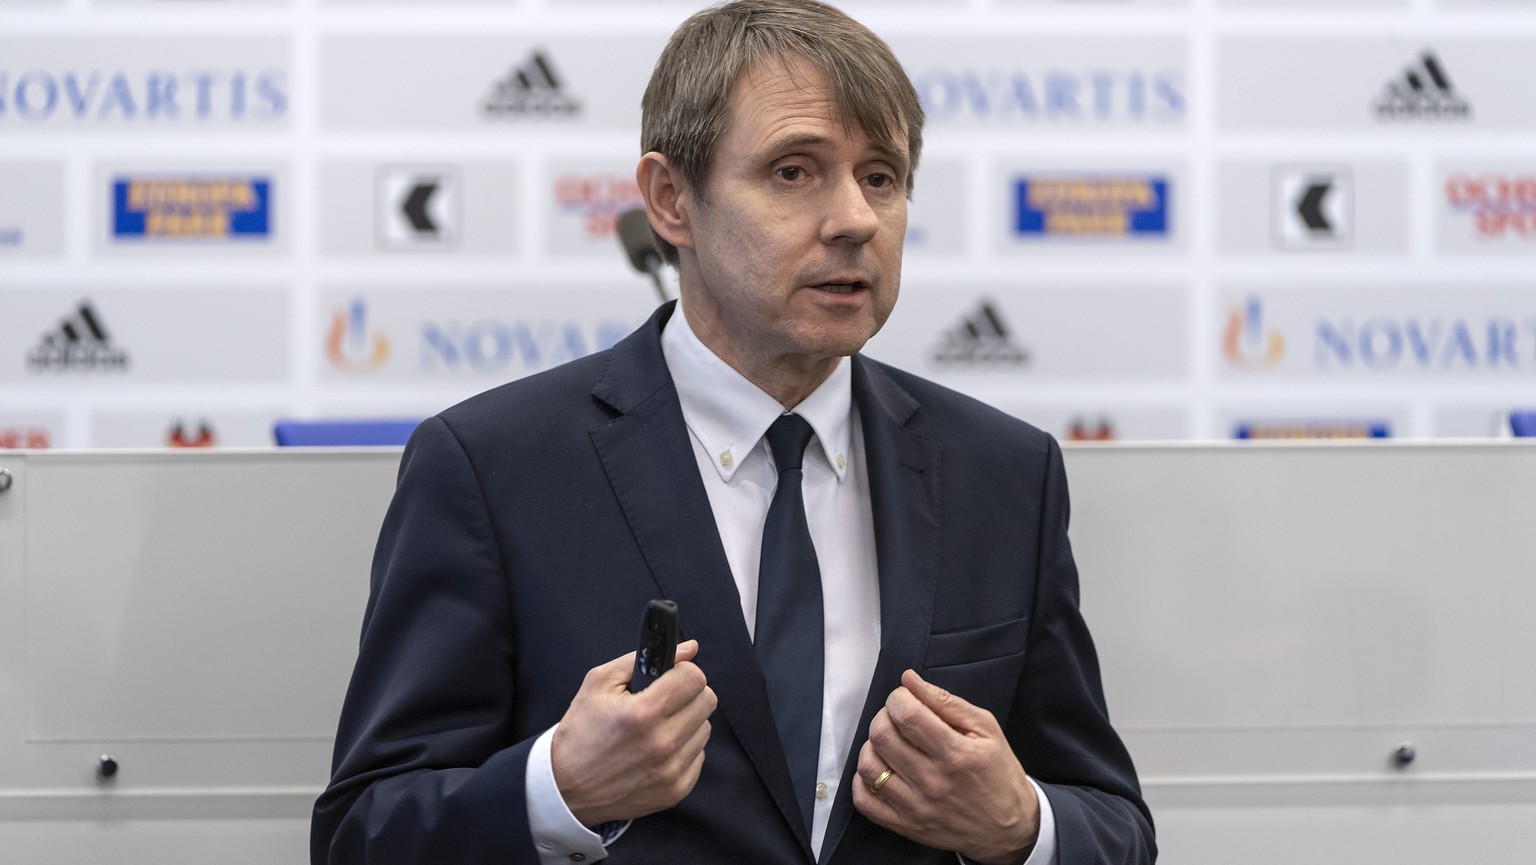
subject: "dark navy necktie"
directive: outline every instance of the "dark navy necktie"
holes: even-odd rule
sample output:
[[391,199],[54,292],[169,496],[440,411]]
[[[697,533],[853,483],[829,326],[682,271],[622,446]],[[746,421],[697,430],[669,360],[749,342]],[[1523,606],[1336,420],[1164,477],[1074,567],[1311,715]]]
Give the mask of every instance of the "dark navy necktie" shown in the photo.
[[761,556],[754,642],[766,682],[775,724],[787,759],[794,791],[809,834],[811,830],[820,742],[824,670],[823,605],[819,567],[809,530],[802,492],[802,458],[814,431],[799,415],[783,414],[773,423],[766,435],[779,476],[765,522]]

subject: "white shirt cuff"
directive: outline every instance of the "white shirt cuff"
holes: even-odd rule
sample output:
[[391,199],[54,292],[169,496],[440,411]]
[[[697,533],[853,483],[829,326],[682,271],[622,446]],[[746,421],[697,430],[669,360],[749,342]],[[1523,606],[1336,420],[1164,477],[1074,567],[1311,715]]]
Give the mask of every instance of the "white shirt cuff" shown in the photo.
[[[1043,789],[1030,777],[1027,779],[1037,794],[1039,809],[1039,831],[1036,843],[1024,865],[1057,865],[1056,832],[1052,807]],[[969,860],[957,853],[957,858],[962,865],[969,865]]]
[[628,821],[616,826],[607,824],[603,836],[585,827],[571,813],[559,791],[553,773],[551,754],[552,740],[555,728],[551,727],[534,741],[528,757],[525,784],[525,795],[530,831],[541,865],[569,865],[573,862],[594,862],[606,858],[606,846],[618,838],[629,826]]
[[1052,806],[1043,788],[1035,782],[1033,778],[1027,778],[1037,794],[1039,806],[1039,833],[1036,844],[1025,865],[1055,865],[1057,858],[1056,830]]

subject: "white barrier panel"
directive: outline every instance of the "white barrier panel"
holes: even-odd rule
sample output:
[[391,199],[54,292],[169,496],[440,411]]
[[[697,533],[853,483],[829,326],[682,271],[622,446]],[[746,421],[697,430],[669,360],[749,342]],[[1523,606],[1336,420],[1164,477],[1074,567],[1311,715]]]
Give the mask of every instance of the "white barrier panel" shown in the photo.
[[[398,448],[369,452],[136,452],[0,454],[12,486],[0,496],[0,766],[0,858],[15,863],[295,863],[307,861],[307,810],[327,779],[332,739],[357,642],[374,540],[393,486]],[[116,774],[104,780],[99,772],[104,754],[115,760]]]
[[[1536,446],[1504,445],[1078,447],[1066,452],[1075,508],[1071,533],[1083,584],[1083,607],[1099,647],[1112,718],[1133,752],[1157,823],[1165,863],[1206,863],[1527,862],[1536,844],[1536,645],[1530,634],[1536,613]],[[1412,762],[1399,763],[1399,747],[1411,748]]]
[[[1199,865],[1451,861],[1520,862],[1536,844],[1536,642],[1528,638],[1536,613],[1536,446],[1510,443],[1469,445],[1079,447],[1066,452],[1075,503],[1072,536],[1083,583],[1083,607],[1098,641],[1111,713],[1135,755],[1158,825],[1164,861]],[[374,537],[393,485],[399,451],[0,453],[11,487],[0,494],[0,834],[7,862],[272,864],[304,862],[309,808],[327,778],[332,733],[356,645]],[[98,777],[103,754],[116,760],[115,777]]]

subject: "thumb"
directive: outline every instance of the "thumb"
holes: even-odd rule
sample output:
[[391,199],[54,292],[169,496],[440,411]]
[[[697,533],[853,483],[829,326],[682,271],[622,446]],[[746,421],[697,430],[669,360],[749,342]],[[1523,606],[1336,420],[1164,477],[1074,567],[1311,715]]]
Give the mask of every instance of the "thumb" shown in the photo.
[[[591,672],[597,686],[606,690],[621,690],[627,692],[631,679],[637,653],[633,651],[594,668]],[[678,644],[676,651],[676,662],[680,663],[691,660],[697,655],[699,643],[695,640],[688,640]]]
[[914,670],[908,669],[902,674],[902,684],[938,717],[961,733],[982,732],[995,725],[995,721],[987,711],[940,687],[924,680]]
[[698,653],[699,645],[698,641],[690,639],[679,643],[676,650],[675,662],[680,663],[693,660]]

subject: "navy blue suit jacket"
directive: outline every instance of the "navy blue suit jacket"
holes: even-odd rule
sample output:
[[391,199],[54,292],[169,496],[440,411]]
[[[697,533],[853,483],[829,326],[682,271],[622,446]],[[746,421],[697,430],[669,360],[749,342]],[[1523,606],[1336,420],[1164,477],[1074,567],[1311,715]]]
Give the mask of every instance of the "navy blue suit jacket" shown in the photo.
[[[632,650],[646,600],[664,596],[680,604],[683,637],[701,641],[698,661],[719,699],[701,777],[691,794],[674,808],[638,820],[609,851],[608,863],[775,865],[815,862],[791,788],[760,671],[659,340],[670,304],[613,349],[481,394],[421,424],[403,454],[397,490],[379,537],[359,654],[340,723],[332,782],[314,808],[312,863],[536,863],[524,802],[525,764],[533,738],[559,720],[589,669]],[[953,853],[924,848],[869,822],[852,807],[850,778],[870,720],[908,668],[995,714],[1025,769],[1045,788],[1054,807],[1061,865],[1150,863],[1155,856],[1152,828],[1129,757],[1108,722],[1092,642],[1078,611],[1078,581],[1067,539],[1068,496],[1059,448],[1047,434],[951,391],[860,356],[853,358],[853,389],[864,432],[877,546],[882,638],[877,665],[824,843],[822,863],[955,863]]]

